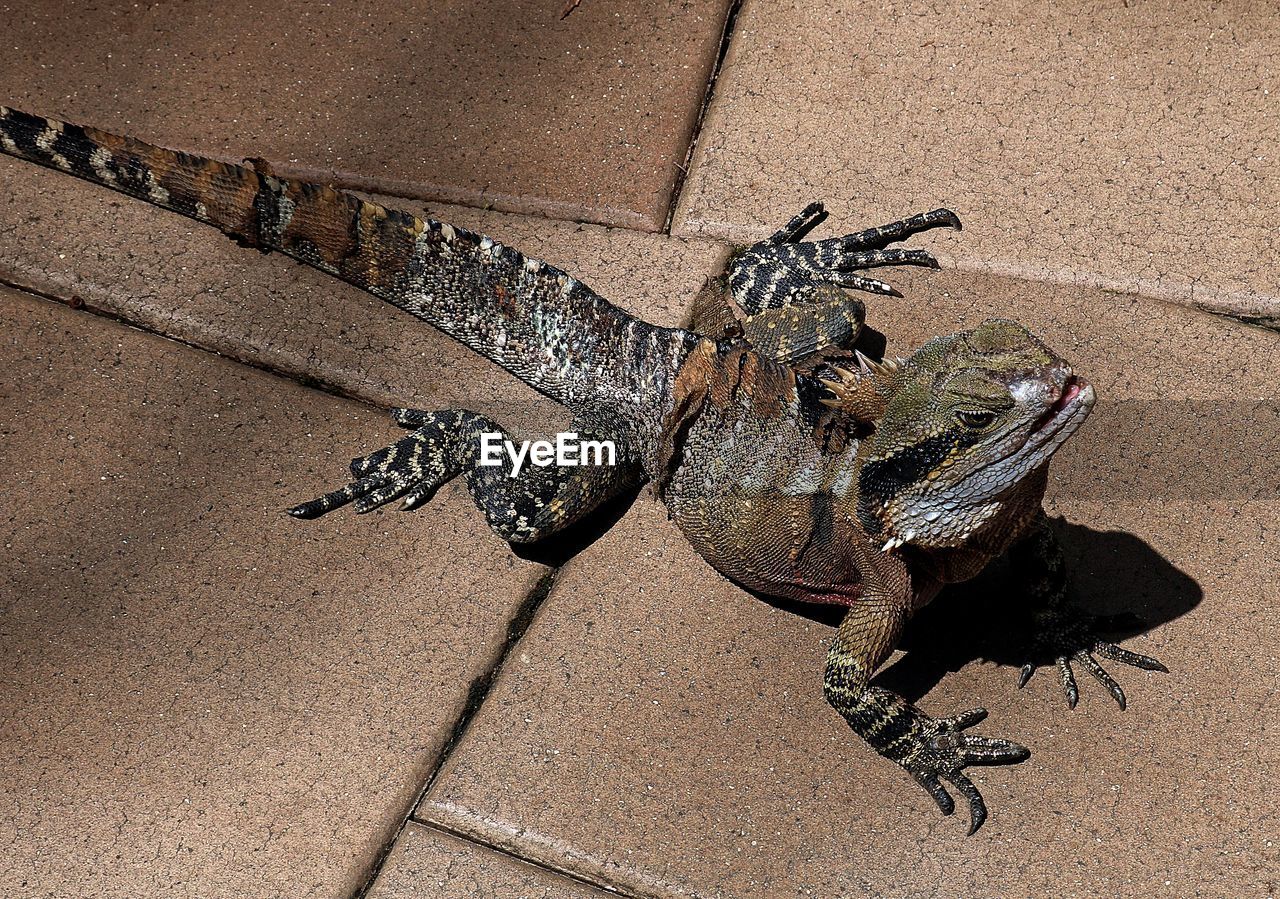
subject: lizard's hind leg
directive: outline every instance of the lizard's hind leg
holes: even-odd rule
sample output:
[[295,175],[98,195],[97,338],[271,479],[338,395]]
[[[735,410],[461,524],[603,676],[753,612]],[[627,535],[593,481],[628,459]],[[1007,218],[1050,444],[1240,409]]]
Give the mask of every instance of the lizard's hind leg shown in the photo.
[[[505,447],[511,436],[489,418],[466,410],[422,411],[397,408],[393,413],[398,423],[414,431],[389,446],[351,462],[353,482],[288,510],[293,516],[310,520],[351,503],[362,514],[403,497],[401,509],[412,510],[430,499],[441,486],[462,473],[470,493],[496,534],[513,543],[532,543],[576,521],[603,502],[643,480],[642,469],[627,456],[625,444],[614,441],[615,459],[597,458],[598,464],[537,466],[525,458],[519,469],[504,451],[496,464],[481,464],[482,438],[488,433],[497,447]],[[584,422],[575,425],[583,440],[603,440]]]

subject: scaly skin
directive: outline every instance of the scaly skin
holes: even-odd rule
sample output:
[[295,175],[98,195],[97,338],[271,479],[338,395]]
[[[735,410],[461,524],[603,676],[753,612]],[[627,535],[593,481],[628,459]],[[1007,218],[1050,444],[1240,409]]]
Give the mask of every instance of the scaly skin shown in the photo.
[[890,247],[918,232],[960,222],[943,208],[847,236],[812,242],[802,239],[826,214],[814,203],[771,237],[735,254],[724,277],[710,280],[694,306],[710,325],[698,330],[660,328],[635,319],[561,271],[478,234],[388,209],[329,187],[275,177],[262,165],[248,168],[173,152],[143,142],[0,107],[0,149],[205,222],[253,248],[279,251],[366,290],[451,336],[575,412],[575,430],[617,444],[616,466],[510,469],[478,465],[480,434],[506,432],[496,423],[469,410],[395,411],[410,435],[351,464],[353,482],[290,510],[298,518],[313,518],[350,503],[362,514],[397,499],[413,509],[459,474],[494,530],[512,543],[545,539],[626,488],[648,479],[696,550],[726,576],[768,595],[848,607],[828,654],[824,683],[826,699],[877,752],[906,769],[949,815],[955,807],[944,780],[969,800],[972,834],[986,818],[985,804],[963,768],[1020,761],[1029,753],[1016,743],[966,732],[987,714],[981,708],[937,719],[869,680],[895,647],[907,619],[945,585],[971,578],[1007,549],[1027,585],[1035,656],[1022,670],[1020,686],[1043,658],[1055,661],[1070,705],[1077,700],[1072,661],[1094,674],[1124,707],[1124,694],[1093,656],[1160,671],[1159,662],[1095,639],[1090,622],[1070,610],[1060,551],[1041,509],[1049,458],[1088,416],[1094,389],[1044,344],[1015,322],[996,320],[928,343],[906,360],[873,362],[851,351],[864,320],[865,307],[844,288],[890,295],[891,286],[856,272],[883,265],[937,265],[927,251]]

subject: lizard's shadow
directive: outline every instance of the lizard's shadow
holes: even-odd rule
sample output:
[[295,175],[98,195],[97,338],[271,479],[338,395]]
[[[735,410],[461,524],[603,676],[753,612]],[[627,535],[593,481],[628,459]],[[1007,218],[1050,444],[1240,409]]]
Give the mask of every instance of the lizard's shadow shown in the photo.
[[[947,588],[910,621],[899,646],[906,652],[875,678],[875,683],[899,693],[912,702],[918,702],[946,675],[977,659],[1016,667],[1030,660],[1023,641],[1020,608],[1027,600],[1001,559],[972,581]],[[1101,617],[1102,636],[1118,642],[1176,618],[1198,605],[1204,595],[1199,585],[1134,534],[1093,529],[1060,521],[1055,522],[1070,572],[1072,600],[1083,609]],[[756,594],[774,606],[835,627],[843,615],[843,608],[782,601]]]
[[[977,659],[1016,667],[1029,660],[1019,609],[1027,601],[1002,562],[993,565],[972,581],[950,587],[911,620],[900,646],[907,652],[876,678],[876,682],[916,703],[946,675]],[[1118,642],[1176,618],[1195,607],[1204,596],[1199,584],[1135,535],[1125,532],[1097,530],[1059,520],[1055,524],[1067,559],[1073,603],[1100,617],[1101,636]]]
[[556,533],[553,538],[530,544],[510,544],[512,551],[522,559],[554,567],[561,566],[595,542],[615,525],[629,509],[647,485],[638,485],[601,504],[582,520],[571,525]]

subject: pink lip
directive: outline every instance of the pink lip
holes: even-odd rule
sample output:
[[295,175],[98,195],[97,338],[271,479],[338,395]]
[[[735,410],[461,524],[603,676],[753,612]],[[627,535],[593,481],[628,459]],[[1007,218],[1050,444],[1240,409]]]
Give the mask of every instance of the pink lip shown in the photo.
[[1075,399],[1081,391],[1080,386],[1077,379],[1073,377],[1067,382],[1062,394],[1049,410],[1050,413],[1055,415],[1063,409]]
[[1062,393],[1037,423],[1032,433],[1041,431],[1062,412],[1074,402],[1081,392],[1081,382],[1076,376],[1071,376],[1067,381]]

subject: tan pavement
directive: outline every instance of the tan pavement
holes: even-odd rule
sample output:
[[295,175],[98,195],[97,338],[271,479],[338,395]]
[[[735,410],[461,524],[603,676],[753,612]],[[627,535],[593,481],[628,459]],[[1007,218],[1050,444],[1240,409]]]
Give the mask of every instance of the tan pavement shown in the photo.
[[[1115,668],[1131,699],[1123,714],[1091,680],[1070,712],[1047,671],[1015,690],[1017,653],[1001,625],[1017,597],[999,569],[946,597],[919,618],[883,680],[940,714],[982,704],[992,712],[980,730],[1031,746],[1026,764],[975,772],[993,815],[972,839],[901,772],[873,755],[822,701],[821,667],[833,617],[750,598],[704,564],[646,495],[607,532],[524,561],[492,535],[458,483],[418,512],[295,522],[279,510],[339,482],[350,458],[385,445],[397,432],[380,406],[473,407],[526,434],[558,427],[568,415],[486,362],[377,300],[290,261],[241,248],[191,222],[55,173],[0,156],[0,280],[86,310],[0,288],[0,457],[9,471],[0,591],[0,896],[545,897],[1041,896],[1275,896],[1280,888],[1280,819],[1270,774],[1280,763],[1280,551],[1280,334],[1187,309],[1188,304],[1278,323],[1277,158],[1276,12],[1264,4],[1147,2],[1058,6],[742,2],[683,188],[677,189],[716,56],[728,0],[620,3],[481,3],[324,5],[205,2],[152,6],[113,1],[82,8],[42,2],[3,9],[7,58],[0,101],[231,159],[261,155],[279,167],[385,193],[380,201],[482,231],[559,266],[651,322],[685,323],[695,291],[736,243],[763,237],[812,198],[829,202],[821,237],[945,203],[963,214],[966,231],[923,236],[949,271],[885,271],[906,298],[869,298],[869,319],[895,354],[994,314],[1027,322],[1100,387],[1100,407],[1055,462],[1050,493],[1082,601],[1122,620],[1127,644],[1169,664],[1168,676]],[[552,583],[530,623],[521,616]]]
[[853,2],[800,3],[748,0],[742,8],[675,220],[675,233],[748,241],[772,229],[812,200],[824,200],[840,218],[878,222],[938,206],[951,206],[967,224],[964,238],[946,246],[945,261],[969,269],[1136,292],[1280,322],[1280,248],[1274,216],[1280,200],[1280,6],[1246,2],[1209,4],[1170,0],[1030,4],[1009,0],[975,3]]
[[40,0],[3,7],[6,105],[137,136],[171,147],[234,160],[264,157],[280,171],[407,196],[657,230],[663,225],[720,42],[728,0],[649,0],[619,4],[585,2],[563,20],[564,0],[436,0],[427,5],[376,1],[326,5],[296,0],[259,4],[236,0],[196,0],[179,4],[141,4],[127,0],[75,5]]
[[337,483],[351,456],[385,444],[394,430],[377,409],[307,390],[293,382],[6,289],[0,295],[0,461],[7,473],[0,614],[0,895],[11,897],[267,896],[348,897],[361,885],[438,759],[466,704],[470,685],[496,662],[511,621],[546,569],[514,558],[457,486],[440,491],[428,516],[387,513],[299,522],[281,510]]

